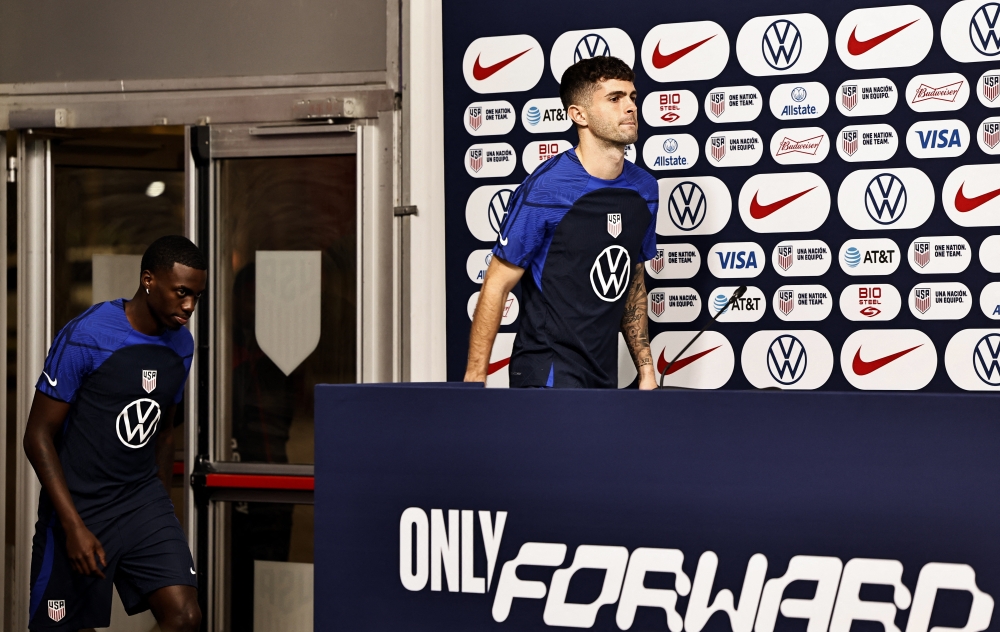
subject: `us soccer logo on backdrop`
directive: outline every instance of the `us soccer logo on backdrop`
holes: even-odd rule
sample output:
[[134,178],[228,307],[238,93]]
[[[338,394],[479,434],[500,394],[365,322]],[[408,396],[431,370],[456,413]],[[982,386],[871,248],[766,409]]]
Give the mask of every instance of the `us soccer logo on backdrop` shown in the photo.
[[854,109],[857,104],[857,94],[858,96],[857,85],[844,85],[840,88],[842,93],[841,100],[843,107],[849,111]]

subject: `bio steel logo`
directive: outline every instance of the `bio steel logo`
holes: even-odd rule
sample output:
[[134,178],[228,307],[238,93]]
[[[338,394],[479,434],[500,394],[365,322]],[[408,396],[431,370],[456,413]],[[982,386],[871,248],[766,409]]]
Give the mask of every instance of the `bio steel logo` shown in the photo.
[[829,41],[825,25],[819,18],[811,13],[754,17],[743,25],[739,33],[736,44],[737,56],[741,65],[748,74],[755,76],[808,73],[816,70],[826,57]]
[[544,162],[567,150],[572,148],[572,144],[564,140],[551,140],[549,141],[535,141],[527,144],[522,153],[522,163],[525,170],[530,174],[540,165]]
[[646,75],[657,82],[695,81],[711,79],[719,75],[728,63],[730,48],[729,40],[725,31],[718,23],[710,21],[691,22],[655,25],[646,35],[641,46],[641,59]]
[[468,85],[473,91],[482,94],[525,91],[534,87],[541,77],[544,69],[545,61],[542,46],[531,36],[525,34],[478,38],[467,47],[463,60],[463,74]]
[[840,58],[849,68],[861,70],[915,66],[925,58],[933,43],[934,29],[932,21],[924,10],[914,5],[898,5],[853,10],[844,16],[839,25],[835,37],[835,45]]
[[898,314],[902,305],[900,293],[893,285],[868,283],[864,284],[849,285],[841,293],[839,303],[841,312],[847,320],[858,321],[888,321],[894,319]]
[[694,121],[697,116],[699,108],[697,97],[689,90],[674,90],[672,91],[655,91],[647,94],[642,103],[643,120],[652,127],[670,127],[687,125]]

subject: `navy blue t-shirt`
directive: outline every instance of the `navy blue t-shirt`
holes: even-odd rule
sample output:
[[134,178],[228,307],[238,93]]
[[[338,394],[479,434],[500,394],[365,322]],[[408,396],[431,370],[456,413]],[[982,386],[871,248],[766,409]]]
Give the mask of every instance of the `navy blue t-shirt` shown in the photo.
[[[78,513],[85,522],[92,523],[115,517],[167,494],[158,478],[155,451],[157,433],[173,431],[166,424],[166,411],[181,400],[193,353],[193,338],[186,329],[168,330],[160,336],[149,336],[134,330],[126,317],[123,298],[93,306],[62,329],[53,343],[36,386],[37,390],[71,406],[56,446],[69,490]],[[40,496],[39,516],[50,515],[51,504],[43,488]]]
[[635,266],[656,256],[655,220],[658,207],[658,183],[641,168],[625,160],[622,174],[612,181],[592,177],[581,164],[573,148],[541,164],[510,197],[507,216],[493,251],[501,259],[527,270],[522,279],[522,319],[515,340],[509,370],[511,387],[539,386],[616,388],[617,384],[618,332]]

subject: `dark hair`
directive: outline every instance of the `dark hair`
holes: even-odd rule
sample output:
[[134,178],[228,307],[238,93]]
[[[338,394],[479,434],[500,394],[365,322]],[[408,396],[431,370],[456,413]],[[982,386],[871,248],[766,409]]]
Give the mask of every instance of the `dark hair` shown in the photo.
[[207,270],[207,259],[200,249],[188,239],[179,235],[168,235],[157,239],[146,249],[141,261],[141,270],[154,272],[172,269],[174,264],[176,263],[199,270]]
[[635,75],[632,69],[619,58],[608,56],[598,56],[577,62],[568,68],[563,74],[560,85],[560,97],[564,107],[568,109],[571,104],[581,105],[588,100],[600,82],[610,80],[634,81]]

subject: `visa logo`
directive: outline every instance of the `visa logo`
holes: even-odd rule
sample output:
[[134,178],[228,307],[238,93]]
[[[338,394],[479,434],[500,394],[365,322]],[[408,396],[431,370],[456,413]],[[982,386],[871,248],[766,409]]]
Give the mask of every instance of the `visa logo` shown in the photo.
[[926,149],[944,148],[953,146],[962,147],[959,129],[942,129],[940,130],[929,130],[925,132],[920,130],[915,130],[919,137],[921,148]]
[[758,267],[755,251],[732,251],[727,253],[719,252],[714,253],[719,257],[720,265],[723,269],[746,269]]

